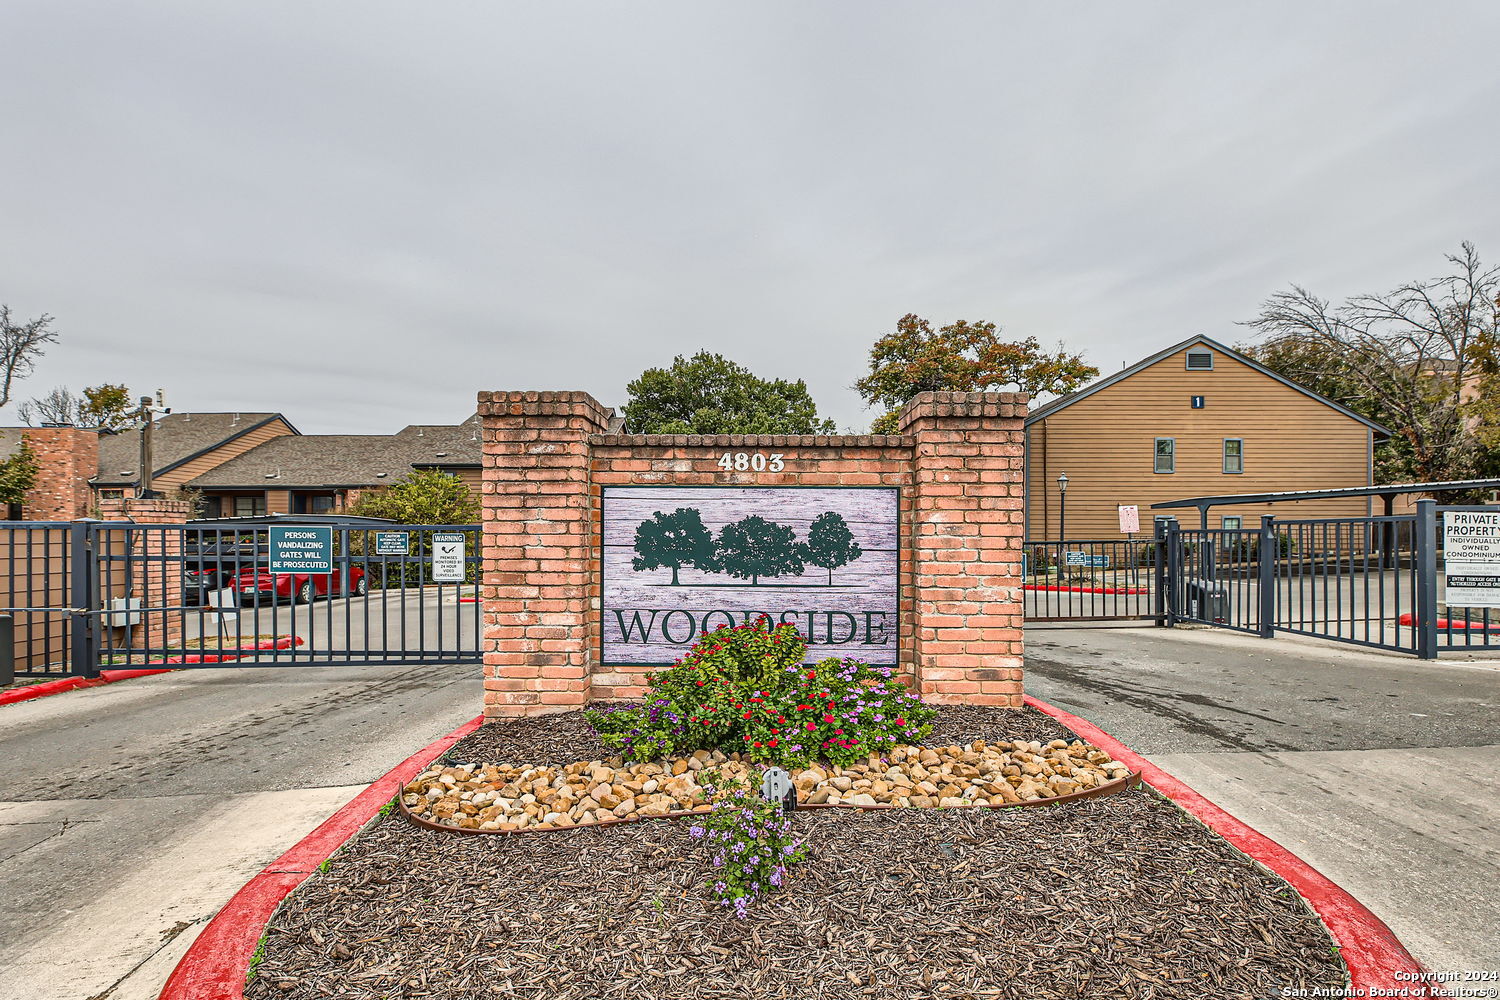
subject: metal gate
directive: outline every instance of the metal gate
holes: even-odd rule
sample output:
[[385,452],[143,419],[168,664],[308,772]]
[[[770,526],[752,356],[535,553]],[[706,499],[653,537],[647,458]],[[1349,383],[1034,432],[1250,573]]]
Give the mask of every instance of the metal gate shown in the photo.
[[1077,539],[1061,541],[1035,541],[1024,543],[1022,594],[1025,621],[1034,622],[1137,620],[1159,621],[1163,617],[1161,541],[1150,537],[1141,539]]
[[[164,664],[176,667],[481,662],[482,609],[478,597],[480,527],[476,525],[397,525],[366,519],[296,516],[240,519],[184,525],[152,525],[123,522],[0,523],[9,587],[3,612],[15,621],[15,672],[21,676],[95,675],[102,669]],[[296,564],[278,560],[290,531],[316,539],[316,559]]]

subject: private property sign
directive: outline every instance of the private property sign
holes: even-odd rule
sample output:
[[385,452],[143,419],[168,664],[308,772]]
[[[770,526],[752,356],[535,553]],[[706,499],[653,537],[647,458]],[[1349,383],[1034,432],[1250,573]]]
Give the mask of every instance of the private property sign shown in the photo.
[[666,665],[679,660],[699,637],[723,625],[739,625],[766,616],[775,624],[794,623],[809,641],[808,660],[847,655],[877,665],[896,665],[898,648],[897,615],[899,560],[899,489],[880,487],[607,487],[602,488],[602,580],[601,663],[608,665]]
[[1445,602],[1450,606],[1491,608],[1500,606],[1500,510],[1445,510],[1442,514],[1444,526],[1444,557],[1446,572]]
[[273,573],[331,573],[333,569],[332,527],[328,526],[287,526],[269,526],[269,570]]

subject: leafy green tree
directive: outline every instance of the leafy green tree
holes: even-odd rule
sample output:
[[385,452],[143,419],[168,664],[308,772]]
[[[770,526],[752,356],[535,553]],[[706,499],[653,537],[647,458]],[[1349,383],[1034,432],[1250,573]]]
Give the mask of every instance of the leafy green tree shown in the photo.
[[722,527],[719,535],[715,560],[721,571],[740,579],[750,578],[752,585],[757,585],[760,577],[776,577],[784,575],[800,575],[804,570],[802,547],[797,541],[793,528],[752,515]]
[[130,390],[123,384],[105,383],[97,386],[85,387],[82,391],[83,399],[78,403],[79,425],[113,431],[118,430],[137,415],[137,404],[132,398]]
[[[1500,389],[1500,363],[1496,362],[1497,320],[1500,316],[1500,267],[1484,267],[1473,244],[1464,242],[1458,254],[1447,255],[1448,273],[1436,278],[1410,281],[1387,293],[1356,295],[1335,306],[1299,285],[1276,293],[1262,303],[1260,314],[1246,324],[1268,339],[1248,351],[1264,365],[1390,428],[1395,435],[1377,450],[1377,477],[1386,482],[1458,480],[1477,476],[1490,461],[1486,453],[1500,446],[1500,415],[1494,388]],[[1451,492],[1438,495],[1440,502],[1457,502],[1464,497]]]
[[928,321],[910,313],[899,320],[895,331],[880,337],[870,349],[869,373],[854,384],[868,405],[880,405],[888,411],[871,426],[874,433],[895,433],[897,412],[916,395],[925,391],[994,391],[1010,387],[1033,395],[1071,392],[1100,373],[1097,368],[1086,363],[1081,355],[1068,353],[1060,346],[1056,354],[1043,351],[1035,337],[1013,342],[1001,340],[996,325],[988,322],[969,323],[962,320],[934,330]]
[[657,510],[651,520],[641,522],[636,531],[634,547],[637,557],[632,560],[632,568],[638,572],[666,567],[672,570],[670,586],[679,586],[679,569],[685,565],[711,572],[715,570],[715,544],[712,534],[702,522],[700,512],[692,508],[679,508],[670,515]]
[[478,516],[479,503],[472,490],[458,476],[436,469],[418,469],[404,476],[385,489],[362,495],[350,508],[350,513],[359,516],[384,518],[406,524],[459,525],[473,523]]
[[9,504],[21,504],[25,502],[28,493],[34,488],[39,469],[39,463],[36,455],[25,435],[23,435],[16,451],[0,463],[0,503]]
[[633,433],[686,434],[833,434],[834,421],[820,418],[804,381],[762,380],[747,369],[719,355],[701,351],[690,359],[678,355],[669,368],[649,368],[627,386],[629,399],[623,408],[627,429]]
[[810,528],[807,542],[803,544],[803,558],[806,563],[828,569],[828,585],[832,586],[832,570],[853,562],[862,556],[863,551],[854,538],[845,520],[838,513],[830,511],[820,515],[814,520]]

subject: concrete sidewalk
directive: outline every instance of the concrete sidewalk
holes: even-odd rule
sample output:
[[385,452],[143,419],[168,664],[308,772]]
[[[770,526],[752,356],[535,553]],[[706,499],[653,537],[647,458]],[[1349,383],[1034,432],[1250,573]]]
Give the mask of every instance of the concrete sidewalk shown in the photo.
[[407,665],[382,667],[220,668],[177,672],[0,707],[0,853],[0,881],[7,885],[0,916],[0,996],[37,1000],[154,1000],[167,976],[203,925],[246,881],[375,779],[415,751],[478,714],[483,693],[478,665]]
[[1266,640],[1223,631],[1148,629],[1028,629],[1028,693],[1089,719],[1333,878],[1389,924],[1416,957],[1435,971],[1500,968],[1500,901],[1493,888],[1500,861],[1500,670],[1491,664],[1424,662],[1393,654],[1298,641]]

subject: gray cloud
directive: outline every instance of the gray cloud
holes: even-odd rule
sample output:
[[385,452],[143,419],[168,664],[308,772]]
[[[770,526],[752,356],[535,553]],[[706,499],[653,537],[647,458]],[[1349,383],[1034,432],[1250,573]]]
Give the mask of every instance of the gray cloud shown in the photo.
[[1264,295],[1295,280],[1335,297],[1434,272],[1463,238],[1498,260],[1492,39],[1500,18],[1493,4],[1440,4],[1414,20],[1410,5],[1363,3],[1205,5],[781,4],[528,5],[57,3],[13,1],[0,12],[0,117],[8,153],[0,162],[0,297],[23,315],[53,312],[64,336],[21,395],[112,379],[166,391],[184,409],[280,409],[307,431],[392,431],[406,422],[460,419],[480,388],[584,388],[613,405],[639,370],[706,347],[771,376],[806,378],[821,406],[845,426],[869,420],[850,388],[870,342],[909,310],[938,321],[989,318],[1013,334],[1068,341],[1107,371],[1196,332],[1233,340]]

